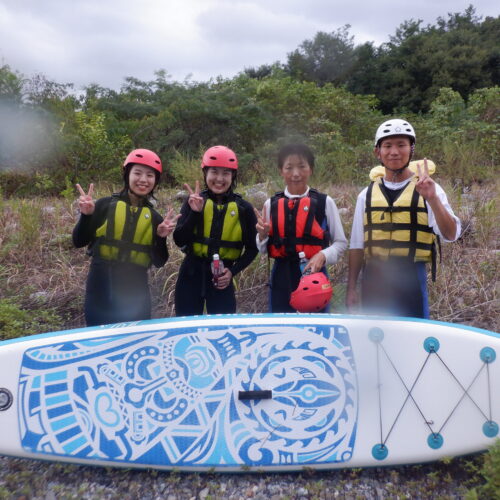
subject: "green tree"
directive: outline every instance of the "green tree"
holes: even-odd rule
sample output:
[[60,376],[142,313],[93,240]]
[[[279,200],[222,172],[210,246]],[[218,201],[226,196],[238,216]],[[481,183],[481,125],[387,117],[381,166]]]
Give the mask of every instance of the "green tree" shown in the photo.
[[7,105],[21,105],[23,94],[22,89],[23,91],[24,78],[21,74],[12,70],[8,65],[0,66],[0,105],[4,106]]
[[383,45],[376,51],[366,47],[355,51],[356,61],[355,68],[347,84],[348,89],[357,93],[373,93],[379,98],[382,111],[387,113],[411,111],[416,112],[427,112],[442,87],[448,87],[460,93],[461,97],[466,98],[479,88],[495,86],[499,84],[500,39],[500,18],[488,18],[484,21],[475,14],[475,9],[471,6],[462,13],[448,14],[448,19],[438,18],[436,25],[421,26],[422,20],[404,22],[390,39],[389,43]]
[[119,168],[131,147],[131,143],[129,137],[123,137],[118,140],[110,140],[106,131],[105,118],[102,113],[88,113],[80,110],[75,116],[75,124],[71,130],[63,130],[66,150],[67,169],[62,171],[71,179],[72,183],[77,182],[87,183],[100,180],[119,179]]
[[354,37],[349,35],[350,24],[330,33],[318,32],[312,40],[306,40],[294,51],[288,54],[288,59],[285,69],[292,77],[301,80],[312,81],[322,85],[327,83],[340,84],[345,82],[353,63],[354,45],[353,41]]

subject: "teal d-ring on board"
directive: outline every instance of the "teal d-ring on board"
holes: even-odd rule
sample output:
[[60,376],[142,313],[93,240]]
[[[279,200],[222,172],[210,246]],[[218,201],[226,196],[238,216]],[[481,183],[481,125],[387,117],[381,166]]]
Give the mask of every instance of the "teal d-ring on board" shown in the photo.
[[377,343],[381,343],[384,338],[384,333],[382,329],[377,327],[375,327],[370,329],[369,333],[369,337],[372,342]]
[[436,338],[432,337],[428,337],[424,342],[424,348],[427,352],[431,353],[436,352],[439,350],[440,344],[438,340]]
[[485,348],[481,349],[480,356],[481,360],[485,362],[486,363],[491,363],[495,361],[496,357],[496,353],[494,349],[490,347],[483,347]]
[[433,449],[440,449],[443,444],[444,440],[441,434],[437,433],[431,433],[428,438],[427,441],[429,446]]
[[497,423],[493,421],[488,421],[483,424],[483,431],[484,435],[491,438],[497,436],[499,431],[499,427]]
[[372,455],[375,459],[380,460],[384,460],[388,455],[388,449],[386,445],[380,443],[373,446],[372,451]]

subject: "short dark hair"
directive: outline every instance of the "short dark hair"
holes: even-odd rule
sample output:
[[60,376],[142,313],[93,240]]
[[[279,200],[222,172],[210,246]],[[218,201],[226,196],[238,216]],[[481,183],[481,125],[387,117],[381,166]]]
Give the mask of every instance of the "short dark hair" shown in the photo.
[[313,153],[311,149],[306,145],[301,143],[291,143],[283,146],[280,150],[278,154],[278,167],[281,171],[286,160],[289,156],[296,155],[306,160],[310,167],[314,169],[315,158]]

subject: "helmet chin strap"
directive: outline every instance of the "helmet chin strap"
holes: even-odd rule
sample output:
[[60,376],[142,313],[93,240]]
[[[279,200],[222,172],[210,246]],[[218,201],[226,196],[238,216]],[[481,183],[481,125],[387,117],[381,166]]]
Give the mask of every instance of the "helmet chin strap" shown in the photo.
[[402,167],[398,169],[393,169],[383,164],[383,161],[382,163],[382,167],[383,165],[385,169],[391,171],[393,174],[393,179],[399,177],[407,167],[408,167],[409,163]]

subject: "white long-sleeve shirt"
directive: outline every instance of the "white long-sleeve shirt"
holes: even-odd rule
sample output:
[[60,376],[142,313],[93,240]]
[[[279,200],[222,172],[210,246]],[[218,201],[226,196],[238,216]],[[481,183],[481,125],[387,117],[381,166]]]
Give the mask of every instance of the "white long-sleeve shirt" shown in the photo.
[[[358,196],[354,215],[350,241],[350,249],[364,249],[364,217],[366,202],[366,195],[368,187],[365,187]],[[434,233],[440,236],[444,242],[455,241],[461,235],[461,222],[455,215],[449,203],[445,191],[435,182],[436,193],[441,202],[450,215],[456,220],[456,233],[454,239],[448,240],[441,234],[431,207],[427,203],[428,213],[428,218],[429,226],[433,228]],[[401,182],[390,182],[384,179],[384,184],[387,189],[396,190],[401,189],[408,183],[408,179]]]
[[[324,254],[326,260],[325,264],[330,265],[335,264],[347,247],[347,239],[344,232],[338,210],[334,201],[330,196],[326,197],[325,214],[330,235],[330,246],[320,251]],[[257,233],[256,241],[259,251],[264,254],[267,253],[267,249],[268,237],[261,241]],[[306,191],[300,195],[291,195],[286,187],[284,192],[285,196],[290,199],[296,199],[308,196],[309,190],[309,186]],[[264,212],[268,222],[270,219],[270,198],[264,203]]]

